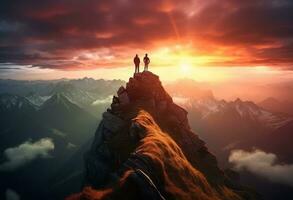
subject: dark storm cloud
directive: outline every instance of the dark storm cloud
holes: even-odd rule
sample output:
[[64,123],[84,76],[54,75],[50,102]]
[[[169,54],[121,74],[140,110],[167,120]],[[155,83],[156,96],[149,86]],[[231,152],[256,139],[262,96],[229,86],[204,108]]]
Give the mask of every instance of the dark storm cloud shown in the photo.
[[17,68],[13,67],[9,68],[10,67],[0,67],[0,70],[9,70],[13,69],[14,70],[18,70],[22,68]]
[[[275,42],[274,39],[280,39],[293,38],[293,26],[291,25],[293,21],[293,4],[288,1],[286,4],[277,4],[277,2],[287,2],[285,1],[270,1],[266,0],[254,1],[249,0],[245,1],[238,1],[218,2],[215,4],[207,6],[206,9],[202,10],[200,18],[206,18],[210,19],[209,23],[213,25],[212,29],[218,33],[214,38],[217,42],[221,42],[224,44],[259,44]],[[204,24],[200,27],[204,30],[205,29]],[[216,20],[217,16],[220,19]]]
[[202,49],[210,45],[215,49],[222,46],[239,48],[246,52],[245,56],[240,60],[235,60],[225,63],[228,65],[263,64],[292,66],[293,16],[293,3],[288,0],[234,0],[230,1],[202,0],[142,0],[138,1],[130,0],[46,0],[39,1],[35,0],[2,0],[0,8],[0,63],[11,63],[38,66],[48,68],[68,68],[83,67],[82,63],[72,59],[76,52],[84,50],[99,50],[103,48],[111,49],[116,47],[151,48],[157,42],[163,42],[169,40],[178,40],[190,39],[197,41],[205,41],[195,48]]

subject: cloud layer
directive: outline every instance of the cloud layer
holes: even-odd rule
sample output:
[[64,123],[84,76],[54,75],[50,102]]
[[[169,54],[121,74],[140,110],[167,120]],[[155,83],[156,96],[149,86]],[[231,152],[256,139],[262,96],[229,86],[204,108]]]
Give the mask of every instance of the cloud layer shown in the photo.
[[50,156],[49,153],[50,151],[54,150],[54,144],[52,140],[48,138],[44,138],[35,142],[29,141],[27,141],[20,145],[15,147],[9,148],[4,151],[4,154],[7,159],[7,161],[1,164],[0,167],[0,171],[12,171],[17,169],[27,164],[37,158],[47,158]]
[[239,171],[244,170],[250,171],[252,173],[262,177],[266,178],[271,181],[288,185],[293,186],[293,164],[277,164],[277,157],[275,154],[269,153],[256,149],[256,150],[250,152],[241,150],[236,150],[232,151],[229,158],[229,162],[230,162],[234,165],[235,169]]
[[9,200],[20,200],[20,198],[19,194],[15,192],[15,191],[11,189],[7,189],[5,194],[6,198],[4,199]]
[[188,54],[195,56],[216,57],[208,61],[208,65],[218,66],[265,65],[284,67],[291,69],[293,62],[293,2],[289,0],[234,0],[230,1],[202,0],[143,0],[139,1],[131,0],[61,0],[57,1],[45,0],[41,1],[33,0],[5,0],[1,2],[0,13],[0,63],[13,63],[23,65],[31,65],[45,68],[72,69],[121,66],[130,61],[129,56],[140,49],[150,51],[154,50],[159,47],[166,47],[179,44],[188,46]]

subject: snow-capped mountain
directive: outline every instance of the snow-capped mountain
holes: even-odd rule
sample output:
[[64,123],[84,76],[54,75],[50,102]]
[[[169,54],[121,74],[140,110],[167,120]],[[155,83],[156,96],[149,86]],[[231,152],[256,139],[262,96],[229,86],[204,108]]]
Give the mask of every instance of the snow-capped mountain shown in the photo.
[[71,84],[67,82],[60,82],[54,87],[50,93],[50,95],[42,96],[36,93],[30,93],[30,94],[26,96],[26,99],[30,101],[33,104],[40,107],[49,99],[54,96],[54,95],[59,94],[65,97],[73,103],[78,105],[81,107],[86,107],[94,103],[99,97],[99,95],[94,93],[79,89],[72,84]]
[[209,118],[213,118],[217,116],[220,117],[225,117],[232,116],[240,120],[249,121],[257,124],[262,125],[267,128],[276,129],[283,126],[289,122],[293,120],[293,118],[279,113],[275,113],[264,109],[260,107],[251,101],[243,101],[238,98],[234,101],[228,102],[224,100],[217,100],[212,97],[207,98],[203,98],[197,99],[186,98],[184,99],[174,98],[174,100],[191,112],[196,111],[199,115],[202,120],[208,120]]
[[26,99],[26,98],[16,95],[7,94],[3,94],[1,95],[0,96],[0,135],[4,134],[8,132],[13,128],[18,126],[22,121],[31,119],[32,117],[35,113],[37,109],[37,107]]
[[117,88],[126,83],[121,80],[108,80],[100,79],[96,80],[92,78],[86,78],[80,79],[71,79],[73,80],[65,79],[54,80],[40,81],[29,81],[7,80],[0,80],[0,94],[4,94],[8,93],[11,94],[25,97],[33,104],[39,107],[47,100],[52,96],[57,93],[61,93],[74,103],[82,107],[87,107],[92,105],[96,100],[100,100],[107,99],[109,96],[114,94],[116,89]]
[[52,95],[57,94],[62,94],[74,103],[79,105],[82,106],[89,105],[95,101],[98,97],[98,95],[93,93],[88,92],[84,90],[79,89],[73,85],[69,83],[65,83],[61,82],[62,83],[57,84],[55,88],[51,91]]
[[30,94],[26,96],[26,100],[27,99],[33,104],[37,106],[41,106],[44,102],[50,98],[52,96],[42,96],[35,93],[30,93]]
[[0,97],[0,111],[9,111],[26,110],[33,110],[35,109],[35,105],[33,104],[25,98],[17,95],[7,94],[1,94]]

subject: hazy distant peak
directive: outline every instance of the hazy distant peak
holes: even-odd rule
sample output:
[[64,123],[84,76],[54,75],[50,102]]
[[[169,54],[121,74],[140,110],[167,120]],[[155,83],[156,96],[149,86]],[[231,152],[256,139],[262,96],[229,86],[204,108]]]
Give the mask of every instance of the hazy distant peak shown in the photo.
[[279,100],[274,97],[269,97],[265,99],[261,102],[281,102]]
[[242,102],[243,101],[239,98],[238,98],[233,102],[241,104]]
[[95,79],[86,77],[82,78],[83,81],[95,81]]
[[31,109],[35,109],[35,105],[34,105],[29,101],[25,98],[17,95],[7,94],[1,94],[0,97],[0,106],[2,110],[15,109],[24,109],[22,108]]
[[59,82],[59,84],[58,82],[54,88],[53,87],[52,93],[60,92],[64,92],[69,91],[76,89],[71,83],[65,82]]
[[[50,107],[53,106],[53,107],[58,106],[62,106],[67,107],[72,105],[74,104],[61,93],[55,93],[55,94],[51,96],[52,97],[47,100],[47,102],[46,100],[42,106],[42,108]],[[75,104],[74,106],[76,106]]]

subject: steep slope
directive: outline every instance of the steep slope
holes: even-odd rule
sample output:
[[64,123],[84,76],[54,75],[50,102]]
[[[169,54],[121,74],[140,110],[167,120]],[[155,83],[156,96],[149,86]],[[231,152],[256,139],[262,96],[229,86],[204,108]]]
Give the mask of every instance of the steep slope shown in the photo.
[[8,131],[16,125],[14,124],[20,124],[24,123],[27,119],[29,119],[33,116],[36,111],[36,106],[29,102],[26,98],[16,95],[5,94],[1,94],[0,97],[0,132],[1,134],[5,134],[5,132],[10,132]]
[[17,95],[3,94],[1,94],[0,97],[0,111],[3,112],[8,112],[12,111],[16,112],[22,110],[22,112],[34,110],[35,108],[35,106],[29,102],[29,101],[22,97]]
[[[60,196],[56,196],[52,197],[52,191],[55,184],[60,182],[67,177],[61,175],[53,179],[66,163],[70,164],[66,166],[76,166],[82,162],[82,158],[73,162],[68,161],[75,152],[87,141],[92,137],[97,124],[97,119],[76,105],[60,94],[56,94],[49,99],[38,109],[33,109],[33,113],[29,114],[28,109],[25,109],[24,114],[19,120],[15,120],[18,109],[21,114],[24,108],[33,108],[31,103],[25,98],[21,97],[9,99],[9,108],[6,115],[0,115],[6,118],[11,115],[12,119],[11,127],[5,131],[0,131],[0,166],[8,160],[3,153],[6,149],[18,147],[28,141],[34,142],[44,138],[51,138],[54,148],[47,159],[36,159],[13,171],[8,172],[0,170],[0,191],[4,191],[8,188],[12,188],[18,192],[22,199],[60,199]],[[68,185],[62,185],[62,191],[66,191]],[[42,176],[36,175],[36,171]],[[68,168],[66,172],[71,172]],[[29,151],[35,151],[35,148]],[[75,172],[73,171],[70,175]]]
[[232,101],[218,100],[211,96],[204,96],[203,98],[189,97],[173,98],[180,105],[189,111],[189,118],[192,128],[200,132],[200,136],[206,141],[211,151],[216,153],[216,154],[222,166],[227,164],[227,159],[231,149],[236,148],[240,148],[257,147],[257,141],[263,140],[270,137],[270,133],[292,122],[293,118],[285,114],[273,112],[262,108],[250,101],[243,101],[239,99]]
[[78,192],[82,186],[83,182],[80,180],[83,180],[84,172],[83,174],[84,160],[84,155],[88,150],[88,149],[91,145],[93,138],[93,137],[88,140],[75,151],[73,155],[67,156],[66,162],[63,162],[59,169],[50,177],[50,195],[48,199],[63,199],[70,194],[74,192]]
[[29,93],[29,94],[24,97],[31,102],[33,104],[39,107],[40,106],[47,100],[52,96],[42,96],[36,93],[32,92]]
[[91,137],[97,123],[97,119],[86,111],[74,104],[61,94],[54,95],[49,99],[40,107],[38,107],[30,102],[27,98],[15,95],[2,94],[0,97],[0,145],[1,143],[0,149],[4,149],[13,145],[16,145],[29,139],[38,139],[44,137],[54,137],[56,136],[65,138],[68,142],[76,144],[81,144],[86,141]]
[[267,152],[271,152],[277,155],[278,155],[278,157],[281,161],[285,161],[287,163],[292,163],[293,161],[292,141],[293,135],[293,121],[277,129],[271,133],[266,137],[261,139],[261,140],[256,141],[256,146],[261,149],[262,149]]
[[[163,199],[162,197],[170,199],[255,199],[254,193],[247,191],[227,177],[217,164],[216,158],[210,153],[204,143],[189,127],[186,111],[174,103],[172,99],[164,89],[158,77],[150,72],[142,72],[129,79],[126,88],[120,87],[117,93],[119,97],[114,97],[110,108],[103,114],[103,118],[96,132],[91,148],[85,156],[85,184],[94,188],[103,188],[108,185],[120,183],[123,187],[117,189],[117,184],[114,188],[102,192],[86,189],[81,196],[91,195],[87,199],[96,199],[111,198],[106,194],[110,193],[114,199],[137,199],[137,195],[143,199]],[[80,194],[71,198],[80,198]]]
[[275,112],[279,112],[286,113],[292,115],[293,115],[293,110],[292,106],[293,102],[282,100],[284,101],[271,97],[269,97],[258,103],[259,106],[265,109]]
[[51,91],[52,95],[59,94],[61,94],[72,101],[74,103],[81,106],[86,106],[90,104],[96,100],[98,96],[97,94],[87,92],[87,91],[79,89],[72,84],[67,82],[61,82],[56,85],[56,87]]
[[212,97],[198,98],[196,99],[187,97],[184,101],[178,103],[185,108],[191,111],[196,111],[200,119],[204,121],[208,121],[213,118],[219,120],[223,117],[232,120],[244,121],[244,123],[256,126],[265,130],[272,131],[283,126],[284,125],[293,120],[293,118],[287,115],[270,111],[263,108],[257,105],[251,101],[243,101],[239,98],[234,101],[230,101],[228,102],[224,100],[218,100],[211,96]]
[[113,95],[114,93],[113,87],[119,83],[123,83],[122,81],[112,80],[114,81],[96,80],[88,78],[72,80],[65,82],[61,82],[57,83],[53,90],[51,92],[52,95],[56,94],[60,94],[67,98],[73,103],[86,110],[86,111],[99,118],[102,112],[112,102],[109,99],[109,95]]
[[[48,127],[52,127],[70,135],[66,136],[69,141],[75,144],[81,144],[80,142],[86,141],[88,139],[92,136],[92,131],[96,125],[96,118],[66,98],[63,94],[58,93],[54,95],[43,104],[38,112],[38,117],[37,121],[40,121],[40,123],[45,125]],[[71,120],[65,120],[69,118]]]

